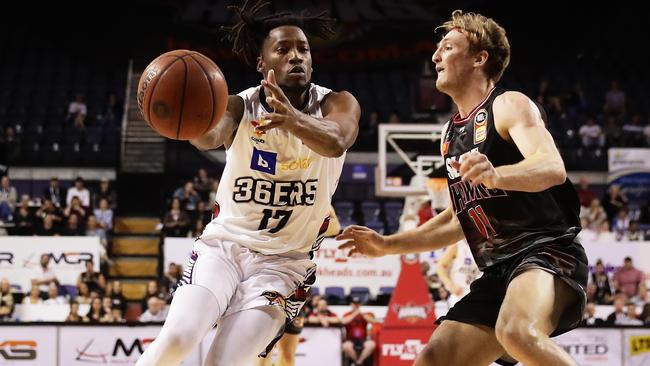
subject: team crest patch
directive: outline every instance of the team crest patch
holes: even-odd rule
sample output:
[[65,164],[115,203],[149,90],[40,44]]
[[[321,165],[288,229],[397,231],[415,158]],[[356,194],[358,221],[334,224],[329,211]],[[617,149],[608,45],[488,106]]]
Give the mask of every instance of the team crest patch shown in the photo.
[[266,291],[262,293],[262,296],[266,297],[269,301],[269,305],[278,305],[283,308],[287,307],[286,306],[286,301],[284,297],[282,295],[275,291]]
[[474,118],[474,125],[476,126],[480,126],[485,125],[485,124],[487,120],[487,113],[486,109],[482,109],[478,111]]

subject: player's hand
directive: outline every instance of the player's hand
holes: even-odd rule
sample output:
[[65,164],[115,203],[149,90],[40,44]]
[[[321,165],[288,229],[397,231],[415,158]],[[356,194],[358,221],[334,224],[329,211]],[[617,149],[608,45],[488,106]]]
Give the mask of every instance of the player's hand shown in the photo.
[[271,94],[266,97],[266,103],[275,110],[271,113],[264,115],[264,119],[268,122],[264,124],[256,127],[256,131],[260,132],[264,132],[274,128],[281,128],[289,130],[296,124],[300,116],[301,112],[294,108],[287,97],[277,83],[273,70],[269,70],[266,79],[262,80],[261,84],[269,90]]
[[478,186],[479,184],[483,184],[488,188],[497,188],[500,175],[492,164],[484,154],[477,152],[471,152],[461,156],[460,162],[452,161],[451,164],[453,168],[459,171],[462,181],[467,181],[473,186]]
[[347,256],[350,256],[357,254],[362,254],[368,257],[379,257],[387,254],[387,243],[384,237],[373,230],[362,226],[353,225],[346,228],[341,234],[336,237],[337,240],[348,240],[338,247],[343,250],[351,249]]

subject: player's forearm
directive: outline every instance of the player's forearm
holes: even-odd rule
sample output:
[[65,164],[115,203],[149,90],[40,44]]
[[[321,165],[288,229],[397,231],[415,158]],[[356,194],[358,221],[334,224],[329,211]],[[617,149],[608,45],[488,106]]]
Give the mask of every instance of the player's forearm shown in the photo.
[[539,152],[534,154],[515,164],[496,167],[499,177],[496,183],[496,188],[514,191],[535,192],[539,192],[560,184],[564,183],[567,177],[565,168],[561,157],[553,153],[543,153]]
[[339,157],[346,151],[348,147],[347,139],[338,123],[324,119],[320,119],[301,113],[300,117],[294,126],[292,127],[290,132],[302,140],[305,145],[320,155],[327,157]]
[[394,234],[386,237],[387,242],[388,254],[403,254],[416,253],[438,249],[448,246],[464,238],[463,232],[459,222],[455,218],[453,210],[450,206],[441,213],[428,221],[416,229]]
[[221,146],[225,142],[225,137],[221,136],[218,129],[214,128],[200,137],[199,138],[190,140],[190,143],[198,149],[204,151],[217,148]]

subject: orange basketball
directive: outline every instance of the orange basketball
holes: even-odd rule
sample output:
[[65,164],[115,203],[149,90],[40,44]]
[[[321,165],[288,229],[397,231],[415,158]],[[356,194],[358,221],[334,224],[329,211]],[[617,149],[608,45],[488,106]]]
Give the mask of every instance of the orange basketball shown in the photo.
[[166,53],[158,57],[150,63],[144,71],[139,81],[137,96],[138,106],[148,124],[161,135],[170,139],[187,140],[199,137],[214,127],[222,117],[226,109],[228,100],[228,89],[224,76],[219,68],[212,60],[197,52],[186,50],[174,50]]

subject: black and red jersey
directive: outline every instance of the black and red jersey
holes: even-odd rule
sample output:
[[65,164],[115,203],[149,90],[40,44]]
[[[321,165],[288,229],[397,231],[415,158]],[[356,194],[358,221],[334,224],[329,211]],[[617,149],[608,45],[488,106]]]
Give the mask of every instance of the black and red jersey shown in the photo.
[[472,188],[469,183],[461,181],[461,176],[451,165],[452,160],[460,161],[461,155],[475,150],[486,155],[495,167],[518,163],[524,158],[514,143],[504,140],[495,129],[492,107],[495,98],[506,91],[500,88],[493,88],[487,96],[466,118],[460,119],[457,113],[450,121],[442,144],[451,201],[478,266],[482,271],[527,249],[565,237],[572,240],[579,231],[579,203],[577,195],[570,181],[543,191],[534,193],[496,189],[488,189],[483,185]]

